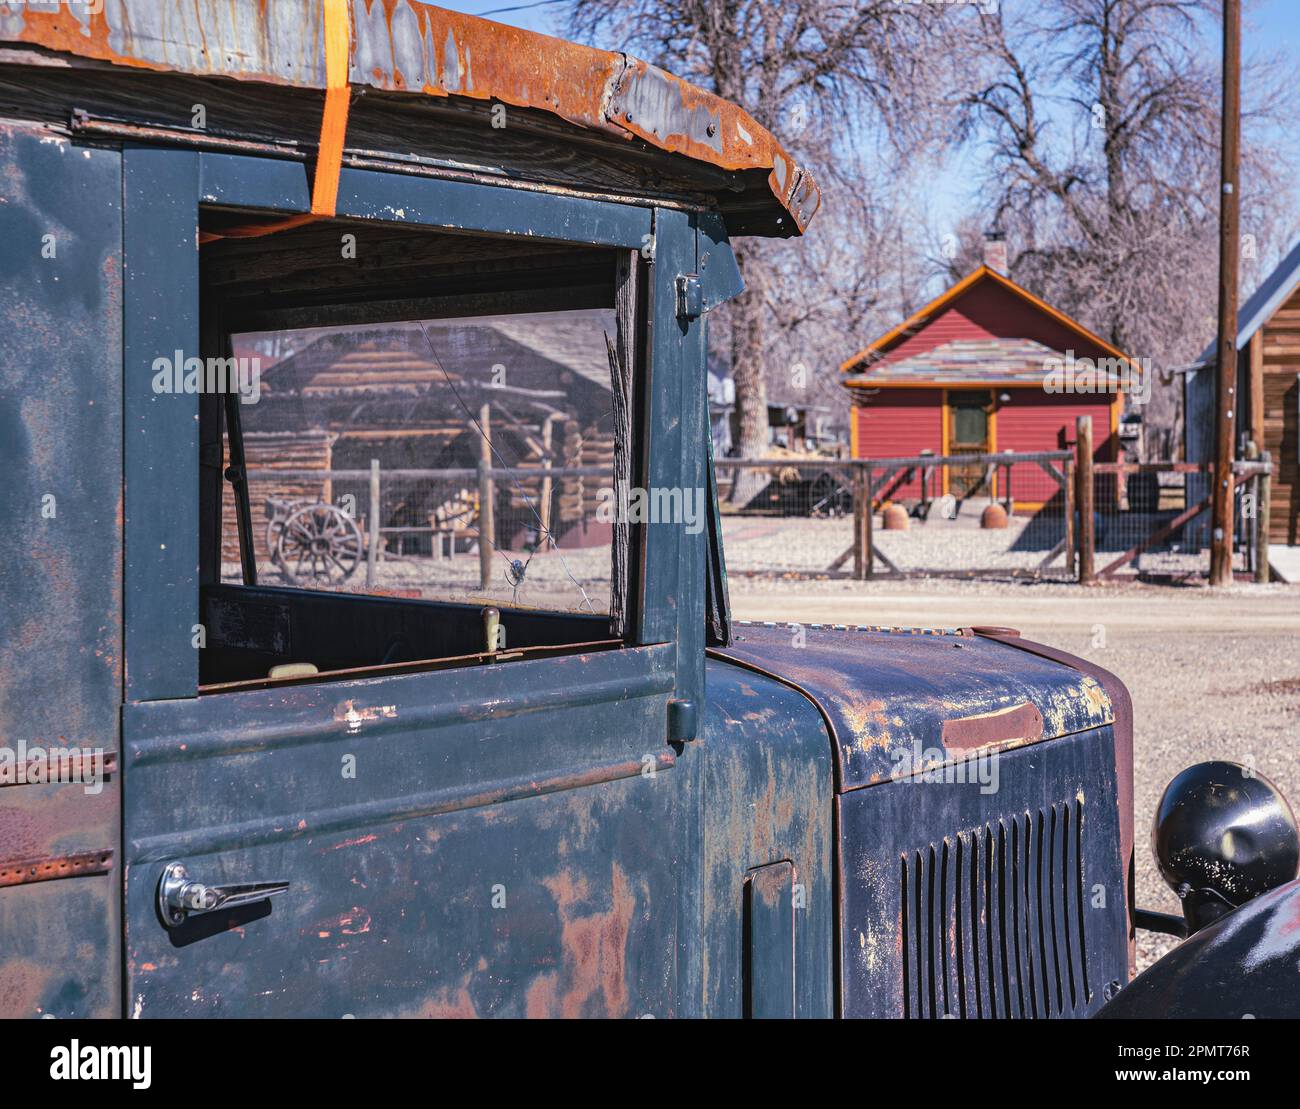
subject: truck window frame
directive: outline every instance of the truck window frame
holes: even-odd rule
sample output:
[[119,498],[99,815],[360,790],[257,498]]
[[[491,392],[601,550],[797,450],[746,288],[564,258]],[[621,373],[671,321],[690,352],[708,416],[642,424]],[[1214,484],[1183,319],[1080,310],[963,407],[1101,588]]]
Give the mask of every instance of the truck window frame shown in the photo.
[[[476,318],[544,313],[563,307],[608,309],[613,315],[615,349],[626,365],[627,449],[632,453],[645,430],[635,411],[644,323],[641,313],[640,252],[592,247],[576,252],[566,247],[563,255],[520,256],[506,247],[501,277],[430,275],[428,287],[404,269],[402,277],[414,283],[396,298],[380,267],[353,286],[298,287],[248,295],[228,274],[239,266],[228,257],[216,263],[225,280],[201,286],[202,357],[226,358],[233,352],[235,335],[247,332],[359,327],[424,320]],[[565,641],[515,645],[497,654],[480,644],[472,653],[433,653],[401,662],[375,661],[354,667],[323,669],[308,677],[201,677],[200,693],[342,680],[459,666],[614,649],[626,645],[633,617],[630,580],[642,529],[625,523],[617,528],[608,549],[611,562],[608,613],[602,628],[578,612]],[[240,532],[243,587],[290,604],[304,592],[322,593],[346,607],[349,595],[375,602],[384,592],[319,590],[265,576],[248,544],[255,527],[246,484],[225,480],[218,463],[222,432],[240,423],[241,406],[230,397],[203,395],[199,397],[203,464],[200,511],[200,587],[222,586],[223,604],[232,604],[241,586],[220,575],[225,498],[233,496]],[[385,223],[378,228],[360,221],[323,220],[311,226],[310,250],[321,235],[353,233],[367,252],[393,247],[419,231]],[[273,260],[277,251],[303,249],[288,230],[277,235],[242,239],[235,258],[256,266],[267,243]],[[563,610],[488,599],[483,605],[498,605],[507,624],[523,616],[535,628],[551,617],[562,622]],[[469,619],[464,601],[433,595],[418,601],[396,599],[396,605],[428,604],[431,616],[463,626]],[[209,223],[232,223],[228,212],[204,208]],[[465,296],[462,285],[467,280],[491,288]],[[489,245],[503,239],[463,236]],[[457,249],[454,237],[438,243]],[[627,478],[636,485],[635,465]],[[201,279],[210,276],[201,263]]]
[[[270,158],[131,146],[124,148],[124,254],[128,278],[124,320],[124,375],[127,437],[124,472],[126,700],[148,701],[198,695],[198,653],[191,641],[199,611],[198,396],[151,396],[146,385],[154,357],[175,350],[202,351],[199,267],[196,237],[201,205],[265,215],[309,212],[310,182],[306,165]],[[632,417],[642,429],[633,471],[647,484],[682,485],[703,480],[703,449],[688,449],[683,427],[683,383],[677,365],[702,372],[703,327],[679,325],[674,318],[673,274],[694,268],[695,218],[688,212],[560,194],[381,171],[344,169],[340,184],[338,217],[640,251],[646,260],[645,301],[638,337],[645,380]],[[703,543],[685,541],[680,528],[646,528],[630,547],[626,646],[673,646],[681,686],[702,688],[702,652],[703,585]],[[672,228],[671,266],[656,265],[655,246],[662,226]],[[683,575],[700,589],[679,590]]]

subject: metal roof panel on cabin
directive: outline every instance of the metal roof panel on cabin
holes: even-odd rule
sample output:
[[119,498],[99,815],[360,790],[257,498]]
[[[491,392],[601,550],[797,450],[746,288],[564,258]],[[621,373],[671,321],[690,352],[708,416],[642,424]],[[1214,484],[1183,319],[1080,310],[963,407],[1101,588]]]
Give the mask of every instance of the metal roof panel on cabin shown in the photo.
[[[104,4],[0,5],[0,42],[31,45],[58,54],[136,70],[153,70],[309,89],[326,89],[325,49],[327,10],[340,10],[347,23],[349,42],[348,84],[388,93],[466,101],[489,101],[550,114],[578,130],[621,146],[659,151],[726,172],[709,187],[733,230],[779,236],[802,233],[820,204],[820,190],[811,173],[788,154],[774,136],[737,105],[628,54],[597,49],[410,0],[345,0],[336,7],[313,0],[235,0],[113,0]],[[752,196],[738,178],[757,173],[767,186]]]

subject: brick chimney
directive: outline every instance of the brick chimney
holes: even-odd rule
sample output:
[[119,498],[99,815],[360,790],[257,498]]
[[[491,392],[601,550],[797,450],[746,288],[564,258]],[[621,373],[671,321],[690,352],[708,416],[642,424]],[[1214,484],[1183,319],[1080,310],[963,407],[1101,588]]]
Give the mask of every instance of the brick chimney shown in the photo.
[[1005,276],[1008,271],[1008,253],[1005,232],[995,229],[984,231],[983,261],[985,266]]

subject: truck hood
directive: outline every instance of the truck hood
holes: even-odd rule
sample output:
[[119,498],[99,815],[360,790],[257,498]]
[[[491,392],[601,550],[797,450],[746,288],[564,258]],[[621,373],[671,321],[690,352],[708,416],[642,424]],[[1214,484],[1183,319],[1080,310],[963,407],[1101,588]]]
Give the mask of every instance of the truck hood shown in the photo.
[[1069,665],[1069,656],[1042,657],[1033,645],[1015,646],[1009,637],[990,638],[965,631],[735,622],[731,644],[710,653],[779,680],[805,694],[819,707],[830,731],[836,754],[836,787],[839,793],[934,770],[954,763],[1115,723],[1111,697],[1098,679]]

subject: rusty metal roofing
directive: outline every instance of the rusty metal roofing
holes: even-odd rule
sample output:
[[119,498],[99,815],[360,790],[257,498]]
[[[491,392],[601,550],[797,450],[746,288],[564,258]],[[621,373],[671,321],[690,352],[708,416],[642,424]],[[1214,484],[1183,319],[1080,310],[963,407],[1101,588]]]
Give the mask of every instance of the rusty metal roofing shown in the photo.
[[[796,163],[775,138],[740,107],[626,53],[596,49],[411,0],[348,0],[350,86],[444,98],[461,97],[548,112],[578,127],[650,146],[730,171],[764,170],[775,201],[802,232],[820,204],[820,191],[811,173]],[[0,41],[35,45],[62,54],[121,66],[325,90],[325,5],[314,0],[97,0],[93,3],[0,5]]]

